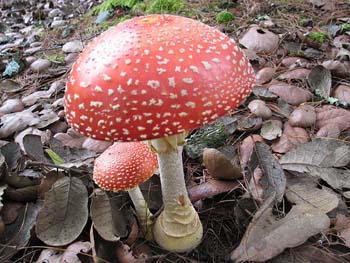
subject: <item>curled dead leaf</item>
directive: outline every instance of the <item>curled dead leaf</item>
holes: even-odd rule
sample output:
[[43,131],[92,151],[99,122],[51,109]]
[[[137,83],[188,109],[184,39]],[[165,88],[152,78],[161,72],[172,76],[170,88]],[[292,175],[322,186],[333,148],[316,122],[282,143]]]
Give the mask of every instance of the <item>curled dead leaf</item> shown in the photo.
[[342,62],[335,60],[329,60],[322,63],[323,66],[331,71],[332,75],[333,75],[340,78],[350,78],[350,61],[346,61]]
[[296,106],[300,105],[300,104],[308,101],[312,99],[312,95],[310,92],[296,86],[281,82],[274,84],[269,87],[269,91],[270,91],[276,94],[283,100],[288,103],[292,105],[296,105]]
[[260,134],[264,139],[269,140],[273,140],[281,136],[282,134],[282,122],[279,120],[268,120],[270,121],[265,121],[261,129]]
[[259,135],[254,134],[245,138],[241,143],[240,146],[240,161],[242,168],[246,167],[246,166],[250,159],[254,149],[255,142],[259,141],[262,142],[265,140]]
[[213,148],[205,148],[203,152],[203,161],[204,165],[212,177],[216,179],[221,179],[230,180],[237,179],[243,176],[242,175],[242,174],[239,167],[235,167],[227,157],[222,153],[218,150]]
[[208,179],[205,183],[198,185],[192,187],[188,189],[189,195],[191,201],[194,202],[208,198],[210,198],[221,193],[223,193],[231,191],[239,188],[240,186],[239,182],[233,181],[223,181],[212,179]]
[[278,48],[279,41],[279,37],[271,31],[261,28],[257,26],[254,26],[249,29],[239,41],[239,43],[243,45],[247,48],[252,50],[258,53],[270,53],[274,51]]
[[334,94],[333,97],[337,98],[340,104],[345,105],[343,106],[348,106],[350,103],[350,86],[346,85],[340,85],[334,90]]
[[285,153],[287,152],[296,146],[300,144],[307,143],[310,139],[308,132],[304,129],[299,127],[293,127],[291,126],[287,123],[285,123],[283,132],[282,136],[278,139],[278,141],[273,143],[271,147],[274,152],[281,153]]
[[256,73],[256,83],[259,84],[263,84],[268,82],[271,81],[274,76],[275,72],[275,69],[271,67],[264,67]]
[[314,107],[313,107],[309,105],[301,105],[293,111],[289,117],[288,122],[291,126],[296,127],[300,127],[305,128],[314,126],[316,121],[316,113]]
[[277,79],[282,80],[297,80],[306,79],[310,72],[310,70],[308,69],[302,68],[298,68],[296,69],[290,70],[283,73],[278,76]]
[[261,100],[256,99],[256,100],[251,101],[248,105],[249,110],[258,117],[260,117],[263,119],[269,119],[272,115],[272,114],[271,110],[267,107],[265,102]]
[[337,138],[340,133],[350,128],[350,111],[344,109],[338,108],[329,107],[324,107],[316,110],[316,128],[319,129],[316,136],[322,137],[326,137]]
[[19,99],[7,99],[0,108],[0,115],[2,114],[6,114],[15,112],[19,112],[23,110],[24,108],[24,106],[21,100]]

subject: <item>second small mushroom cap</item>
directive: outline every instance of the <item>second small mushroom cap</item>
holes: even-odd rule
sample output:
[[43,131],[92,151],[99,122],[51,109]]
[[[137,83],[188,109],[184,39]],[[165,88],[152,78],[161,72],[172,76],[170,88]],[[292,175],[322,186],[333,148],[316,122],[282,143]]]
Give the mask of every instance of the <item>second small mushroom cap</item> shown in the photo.
[[177,134],[193,129],[215,120],[237,106],[250,92],[255,79],[251,65],[234,40],[214,28],[192,19],[171,15],[160,15],[156,14],[127,20],[108,30],[93,40],[82,53],[74,65],[68,80],[65,96],[65,104],[67,119],[73,128],[90,137],[110,141],[134,141],[154,139]]
[[122,143],[115,143],[104,152],[95,160],[93,178],[96,184],[101,188],[105,190],[112,191],[128,190],[141,184],[151,177],[157,168],[157,158],[155,154],[150,151],[148,146],[141,142],[126,142]]

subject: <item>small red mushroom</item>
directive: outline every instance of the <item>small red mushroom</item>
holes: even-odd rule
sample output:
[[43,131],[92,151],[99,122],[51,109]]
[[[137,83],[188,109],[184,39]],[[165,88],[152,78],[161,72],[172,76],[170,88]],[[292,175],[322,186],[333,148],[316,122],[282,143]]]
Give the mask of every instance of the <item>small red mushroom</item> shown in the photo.
[[237,44],[230,38],[221,32],[198,21],[178,16],[157,14],[131,19],[123,22],[103,33],[90,43],[82,53],[74,65],[68,80],[65,96],[65,104],[67,119],[73,128],[90,137],[110,141],[133,141],[148,140],[153,150],[157,152],[162,186],[164,209],[156,221],[154,228],[154,239],[165,249],[181,252],[191,250],[199,244],[202,238],[203,230],[200,220],[189,199],[184,179],[182,156],[182,145],[187,131],[213,121],[236,107],[250,92],[255,79],[251,65]]
[[95,160],[93,178],[96,184],[101,188],[105,190],[114,192],[123,190],[127,190],[132,200],[141,225],[147,237],[151,238],[152,234],[151,229],[153,222],[152,215],[140,190],[139,185],[149,179],[157,168],[157,156],[149,150],[149,147],[145,144],[141,142],[127,142],[123,143],[115,143],[109,147]]

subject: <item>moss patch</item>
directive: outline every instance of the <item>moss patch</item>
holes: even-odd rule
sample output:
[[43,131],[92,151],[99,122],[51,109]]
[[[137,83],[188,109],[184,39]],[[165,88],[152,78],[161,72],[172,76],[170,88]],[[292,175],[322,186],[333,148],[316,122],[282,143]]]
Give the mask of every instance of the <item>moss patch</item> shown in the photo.
[[153,0],[149,2],[146,7],[146,13],[150,14],[157,13],[177,13],[180,11],[185,7],[185,3],[183,1],[179,0]]
[[138,0],[105,0],[104,2],[99,5],[96,6],[92,11],[92,15],[96,15],[102,12],[107,11],[113,10],[115,8],[119,6],[120,7],[126,7],[131,9],[140,1]]
[[230,12],[226,11],[223,11],[221,12],[216,15],[216,19],[217,23],[227,23],[233,20],[234,19],[234,15]]
[[343,23],[341,26],[341,31],[342,33],[346,31],[349,31],[350,29],[350,23]]
[[320,44],[322,44],[329,38],[327,34],[323,32],[311,32],[306,36],[313,41],[318,42]]

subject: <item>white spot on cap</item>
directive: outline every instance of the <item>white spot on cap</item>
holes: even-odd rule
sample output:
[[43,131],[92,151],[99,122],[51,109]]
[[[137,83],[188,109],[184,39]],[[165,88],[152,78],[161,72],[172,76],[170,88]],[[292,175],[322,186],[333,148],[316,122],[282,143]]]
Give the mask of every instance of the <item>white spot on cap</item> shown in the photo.
[[76,112],[75,111],[71,111],[70,113],[75,119],[76,115]]
[[100,86],[96,86],[95,89],[96,92],[102,93],[103,91],[103,90]]
[[118,85],[117,91],[121,94],[125,92],[125,91],[122,87],[121,85]]
[[114,90],[112,89],[108,89],[108,95],[111,96],[114,92]]
[[181,72],[181,66],[176,66],[175,68],[175,72]]
[[186,102],[185,104],[187,107],[194,108],[196,107],[196,103],[194,102],[188,101],[190,102]]
[[171,78],[168,78],[170,88],[171,87],[175,87],[176,86],[175,77],[170,77]]
[[206,69],[208,70],[212,68],[211,64],[209,62],[205,61],[201,61],[201,62],[205,68]]
[[126,66],[127,65],[131,64],[131,59],[126,59],[125,62]]
[[79,99],[80,96],[79,95],[75,93],[73,96],[73,97],[75,100]]
[[138,131],[143,131],[147,128],[140,126],[137,127]]
[[199,73],[199,71],[198,67],[191,65],[190,68],[193,72],[198,73]]
[[131,86],[133,81],[132,78],[129,78],[127,82],[127,85],[130,86]]
[[114,104],[116,105],[111,105],[112,109],[114,110],[118,110],[120,107],[120,105],[118,104]]
[[162,68],[157,68],[157,71],[160,76],[161,74],[166,72],[166,69]]
[[188,95],[188,91],[184,89],[183,89],[180,91],[182,97],[183,96],[187,96]]
[[91,101],[90,104],[91,107],[96,107],[97,108],[102,107],[103,103],[104,102],[98,101]]
[[121,78],[122,77],[125,77],[127,73],[123,71],[120,73]]
[[123,135],[129,135],[129,130],[128,130],[124,128],[122,130]]
[[194,82],[192,78],[183,78],[182,80],[184,83],[191,84]]
[[80,83],[80,87],[83,88],[87,88],[92,84],[83,81],[81,82]]
[[149,55],[150,54],[150,50],[146,49],[145,48],[144,53],[145,55]]
[[222,49],[226,50],[227,48],[228,50],[228,45],[227,44],[223,44],[221,45]]
[[179,117],[184,117],[188,116],[188,113],[184,112],[181,112],[177,115],[179,115]]
[[80,119],[84,121],[88,119],[88,116],[84,115],[82,115],[81,114]]
[[102,76],[103,80],[108,81],[112,79],[109,75],[105,74],[102,74]]
[[91,127],[87,127],[85,130],[88,132],[92,132],[92,128]]
[[147,85],[153,89],[156,89],[160,87],[160,82],[157,80],[149,80],[147,83]]
[[213,58],[212,61],[216,63],[220,63],[220,59],[216,58]]
[[79,110],[80,109],[84,109],[85,108],[84,103],[82,103],[78,105]]

